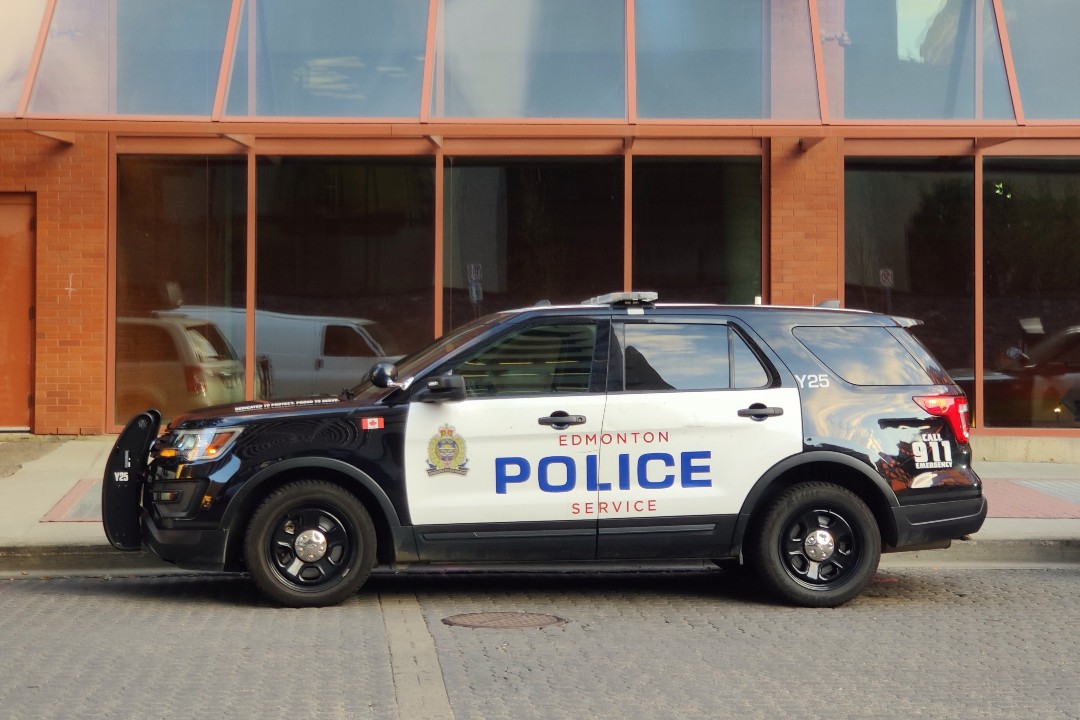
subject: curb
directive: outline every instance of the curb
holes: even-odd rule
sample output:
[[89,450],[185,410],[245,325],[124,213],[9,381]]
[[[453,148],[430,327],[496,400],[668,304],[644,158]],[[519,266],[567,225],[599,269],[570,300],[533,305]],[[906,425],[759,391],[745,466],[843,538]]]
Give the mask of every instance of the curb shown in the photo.
[[1056,564],[1080,564],[1080,539],[1056,538],[1052,539],[1028,539],[1014,540],[1002,539],[980,540],[975,539],[954,541],[949,549],[891,553],[882,555],[882,565],[892,567],[936,565],[1006,565],[1029,564],[1035,565]]
[[116,550],[110,546],[92,545],[44,545],[40,546],[20,546],[0,549],[0,572],[74,572],[128,570],[176,570],[175,566],[160,559],[146,550],[128,552]]
[[[882,554],[882,568],[897,568],[909,566],[1012,566],[1019,565],[1080,564],[1080,539],[1025,539],[1021,540],[957,540],[947,549]],[[119,551],[108,545],[59,545],[19,546],[0,549],[0,572],[15,573],[50,572],[104,572],[133,570],[175,572],[186,572],[146,551]],[[543,572],[600,572],[627,567],[626,563],[569,563],[565,564],[543,564]],[[496,566],[451,566],[460,570],[474,569],[507,572],[536,572],[540,567],[533,563],[510,564],[501,563]],[[630,563],[634,568],[670,568],[673,563]],[[447,568],[440,565],[431,566],[418,564],[411,567],[424,571],[445,572]],[[708,561],[694,561],[694,565],[703,568],[713,567]]]

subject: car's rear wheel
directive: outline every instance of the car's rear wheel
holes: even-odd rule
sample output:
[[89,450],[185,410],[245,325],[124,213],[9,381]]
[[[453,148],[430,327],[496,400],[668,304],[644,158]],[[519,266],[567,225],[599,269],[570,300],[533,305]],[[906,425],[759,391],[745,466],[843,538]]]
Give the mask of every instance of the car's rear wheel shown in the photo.
[[337,604],[354,593],[365,582],[374,564],[376,539],[371,517],[361,502],[351,493],[339,486],[325,481],[303,480],[284,486],[265,499],[252,516],[245,535],[244,552],[248,569],[255,584],[264,594],[280,604],[292,607],[313,607]]
[[834,607],[853,599],[868,585],[877,569],[881,552],[881,537],[875,518],[865,503],[849,490],[827,482],[806,482],[788,489],[772,503],[749,546],[752,561],[766,587],[787,602],[806,607]]

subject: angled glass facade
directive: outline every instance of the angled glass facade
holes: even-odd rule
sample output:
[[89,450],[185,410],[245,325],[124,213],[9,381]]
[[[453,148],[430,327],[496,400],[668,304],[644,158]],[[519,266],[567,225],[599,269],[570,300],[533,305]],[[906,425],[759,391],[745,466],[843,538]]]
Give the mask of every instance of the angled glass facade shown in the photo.
[[[670,300],[815,304],[823,300],[921,318],[918,334],[968,391],[979,429],[1077,430],[1080,377],[1071,348],[1079,322],[1068,286],[1073,255],[1072,220],[1080,216],[1080,99],[1072,33],[1080,11],[1065,0],[189,0],[19,0],[0,10],[0,193],[31,193],[40,211],[43,254],[93,236],[98,245],[77,255],[108,266],[99,293],[108,296],[106,427],[115,427],[135,404],[142,363],[166,363],[129,352],[139,332],[177,332],[176,310],[187,315],[186,342],[208,368],[203,378],[172,357],[175,412],[191,397],[279,397],[294,392],[329,391],[379,358],[399,356],[481,313],[540,300],[569,301],[622,288],[657,290]],[[79,285],[65,268],[38,276],[44,297],[74,295]],[[275,338],[295,331],[306,349],[297,359],[274,348]],[[39,373],[61,364],[36,346]]]

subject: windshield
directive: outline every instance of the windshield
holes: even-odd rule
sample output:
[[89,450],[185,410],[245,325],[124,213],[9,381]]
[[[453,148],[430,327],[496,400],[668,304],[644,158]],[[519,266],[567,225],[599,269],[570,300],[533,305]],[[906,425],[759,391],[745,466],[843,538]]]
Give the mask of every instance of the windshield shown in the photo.
[[[403,380],[413,376],[440,358],[451,353],[467,344],[503,319],[503,315],[496,313],[475,320],[438,339],[430,345],[400,360],[396,365],[398,379]],[[350,392],[357,395],[370,383],[370,373]]]

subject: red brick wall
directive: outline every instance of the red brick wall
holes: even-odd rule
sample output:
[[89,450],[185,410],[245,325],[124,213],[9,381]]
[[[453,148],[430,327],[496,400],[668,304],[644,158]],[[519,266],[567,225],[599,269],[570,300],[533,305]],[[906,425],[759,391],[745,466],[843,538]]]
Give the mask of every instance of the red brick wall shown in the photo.
[[106,359],[108,198],[107,193],[108,142],[105,133],[74,133],[72,145],[21,131],[4,131],[0,133],[0,192],[30,192],[36,196],[35,338],[33,432],[43,434],[96,434],[104,432]]
[[771,143],[770,161],[771,299],[772,304],[810,305],[839,297],[839,233],[843,210],[841,204],[842,161],[838,139],[829,138],[803,152],[798,138],[774,138]]

